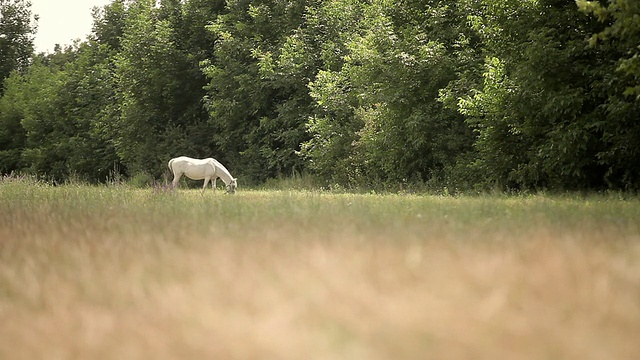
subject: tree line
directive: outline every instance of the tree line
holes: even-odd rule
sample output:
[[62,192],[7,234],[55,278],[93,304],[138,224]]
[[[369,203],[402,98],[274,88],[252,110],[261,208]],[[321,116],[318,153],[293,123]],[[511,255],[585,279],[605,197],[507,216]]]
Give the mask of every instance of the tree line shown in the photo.
[[378,187],[421,184],[435,188],[533,190],[638,190],[640,183],[640,3],[634,1],[538,0],[118,0],[93,11],[93,30],[87,38],[48,54],[34,54],[33,39],[36,29],[28,0],[0,0],[0,158],[0,173],[27,172],[60,182],[73,176],[96,183],[116,175],[161,178],[169,158],[177,156],[217,157],[244,183],[258,183],[275,177],[306,173],[323,183],[357,187]]

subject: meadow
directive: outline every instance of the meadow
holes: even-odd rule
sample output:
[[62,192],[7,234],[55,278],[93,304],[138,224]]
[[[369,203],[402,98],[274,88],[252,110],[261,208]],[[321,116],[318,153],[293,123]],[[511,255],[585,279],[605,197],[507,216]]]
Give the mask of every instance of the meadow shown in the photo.
[[443,196],[400,194],[357,194],[293,190],[239,190],[236,195],[182,189],[171,193],[159,188],[137,189],[125,186],[49,185],[25,179],[7,178],[0,181],[0,359],[527,359],[634,359],[640,352],[640,199],[613,195],[567,196]]

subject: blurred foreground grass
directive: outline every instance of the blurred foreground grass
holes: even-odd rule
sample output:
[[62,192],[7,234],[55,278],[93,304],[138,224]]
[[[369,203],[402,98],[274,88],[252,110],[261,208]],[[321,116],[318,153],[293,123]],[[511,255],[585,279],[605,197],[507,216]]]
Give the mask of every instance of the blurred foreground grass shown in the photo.
[[449,197],[402,195],[361,195],[306,191],[239,191],[235,196],[192,190],[141,189],[71,185],[55,187],[19,179],[3,179],[0,188],[0,358],[22,359],[47,358],[136,359],[214,358],[235,359],[353,359],[496,358],[633,359],[640,349],[640,202],[608,196],[572,197]]

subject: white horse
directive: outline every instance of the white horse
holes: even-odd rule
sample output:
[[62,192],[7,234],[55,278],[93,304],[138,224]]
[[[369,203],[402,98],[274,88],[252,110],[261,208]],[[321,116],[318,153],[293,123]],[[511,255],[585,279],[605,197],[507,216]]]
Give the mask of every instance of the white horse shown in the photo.
[[235,193],[237,186],[237,179],[232,176],[225,166],[213,158],[199,159],[195,159],[184,156],[170,159],[168,166],[174,176],[172,183],[172,188],[176,188],[180,179],[183,174],[189,178],[195,180],[200,180],[204,179],[204,184],[202,190],[203,193],[209,181],[212,180],[212,188],[215,192],[217,178],[222,179],[226,186],[226,191],[231,194]]

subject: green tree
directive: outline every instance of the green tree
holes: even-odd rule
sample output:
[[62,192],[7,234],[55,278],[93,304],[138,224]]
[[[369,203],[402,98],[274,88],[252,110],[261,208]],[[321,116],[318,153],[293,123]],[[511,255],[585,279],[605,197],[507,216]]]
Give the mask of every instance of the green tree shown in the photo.
[[[32,21],[31,4],[29,0],[0,0],[0,85],[10,74],[13,70],[24,70],[29,64],[34,49],[33,44],[34,37],[36,30],[36,23]],[[0,86],[0,97],[3,92],[3,87]]]
[[24,163],[25,169],[36,174],[62,180],[68,173],[66,167],[64,146],[61,141],[66,129],[57,122],[64,117],[60,105],[64,74],[59,69],[46,66],[40,58],[22,75],[15,73],[8,81],[6,97],[15,101],[14,118],[19,119],[25,134],[24,148],[20,149],[21,153],[21,159]]
[[640,36],[640,4],[636,1],[612,0],[605,6],[596,2],[578,0],[578,6],[582,11],[594,14],[599,22],[589,39],[591,48],[604,60],[594,64],[593,73],[597,80],[595,84],[603,99],[601,104],[602,116],[595,121],[602,134],[602,141],[604,145],[597,155],[599,163],[606,168],[605,179],[609,187],[620,188],[640,189],[640,126],[637,121],[640,110],[640,48],[637,43]]
[[595,46],[599,43],[608,43],[609,48],[614,47],[621,56],[618,60],[618,64],[617,70],[627,76],[622,79],[627,83],[626,95],[635,95],[640,102],[640,48],[637,43],[640,36],[640,2],[636,1],[622,0],[609,0],[607,6],[603,6],[599,1],[575,0],[579,7],[583,12],[594,14],[600,22],[607,24],[602,30],[592,35],[590,39],[591,46]]
[[114,65],[110,57],[113,53],[108,45],[101,45],[91,40],[80,45],[76,52],[74,60],[64,67],[65,77],[60,102],[65,117],[59,121],[68,129],[66,137],[59,140],[66,145],[66,159],[68,172],[82,178],[93,182],[106,181],[113,171],[121,168],[111,136],[114,132],[114,124],[117,114],[115,100],[115,82],[113,77]]
[[0,121],[2,125],[2,172],[25,170],[60,182],[74,175],[89,181],[105,181],[119,162],[110,138],[115,111],[113,71],[114,67],[111,57],[114,53],[107,43],[100,44],[93,39],[64,49],[59,48],[51,55],[37,55],[33,64],[22,73],[15,72],[6,80],[7,91],[0,101]]
[[23,92],[24,82],[24,78],[19,73],[15,72],[4,81],[4,94],[0,99],[0,174],[4,174],[20,170],[23,166],[21,159],[21,154],[26,142],[26,133],[21,123],[24,116],[24,111],[25,101]]
[[306,86],[315,69],[304,60],[308,53],[296,53],[292,51],[303,22],[304,2],[276,0],[254,0],[250,1],[228,1],[224,12],[208,28],[217,38],[213,59],[203,63],[203,71],[210,80],[207,89],[206,103],[214,130],[214,138],[221,151],[221,157],[236,165],[241,175],[259,181],[281,174],[290,174],[293,170],[302,168],[302,160],[296,154],[301,142],[307,138],[304,125],[310,110],[311,101]]
[[109,46],[107,47],[114,51],[118,51],[121,47],[120,40],[124,34],[125,22],[127,15],[125,0],[113,0],[111,3],[102,7],[95,7],[92,11],[93,20],[92,33],[89,38],[101,45]]
[[365,4],[359,1],[344,0],[320,2],[308,7],[305,18],[308,23],[306,34],[308,52],[317,54],[317,73],[307,84],[316,107],[306,123],[310,138],[302,144],[301,155],[309,162],[307,166],[325,181],[340,183],[344,185],[355,183],[358,171],[352,157],[353,144],[358,140],[357,132],[363,127],[363,120],[356,116],[356,110],[359,106],[358,92],[352,91],[351,71],[353,67],[348,65],[349,43],[352,37],[365,31],[363,24]]
[[469,164],[491,183],[510,188],[593,189],[611,187],[628,187],[637,182],[638,167],[629,162],[637,159],[637,151],[627,149],[638,144],[638,127],[632,120],[637,114],[636,105],[617,101],[625,90],[623,85],[617,81],[612,59],[618,54],[588,47],[587,38],[599,27],[596,22],[578,11],[574,1],[501,1],[485,0],[481,2],[469,2],[472,11],[471,22],[483,41],[486,64],[483,80],[466,96],[462,96],[458,105],[478,134],[475,146],[479,156]]
[[[116,75],[119,108],[121,112],[114,137],[117,152],[131,173],[143,172],[157,176],[165,170],[167,159],[182,154],[192,154],[196,156],[211,156],[214,148],[206,120],[207,116],[201,102],[204,95],[203,87],[206,82],[199,69],[203,49],[213,44],[198,44],[198,49],[183,47],[194,44],[180,36],[192,34],[193,29],[185,25],[185,5],[180,1],[162,1],[159,8],[154,0],[140,0],[131,3],[126,17],[124,33],[121,39],[121,49],[116,60]],[[187,19],[194,19],[193,8],[187,8]],[[206,35],[200,35],[201,39],[207,40]]]
[[433,1],[409,1],[395,2],[381,0],[369,2],[343,1],[326,3],[319,12],[324,27],[337,29],[338,33],[332,41],[343,45],[327,47],[325,57],[330,59],[336,48],[342,53],[338,60],[329,61],[310,85],[311,93],[318,105],[318,111],[308,124],[313,137],[303,147],[314,168],[335,181],[369,185],[415,181],[444,181],[446,171],[455,165],[456,158],[470,150],[473,137],[462,116],[439,101],[440,91],[456,78],[457,70],[467,58],[460,56],[460,47],[469,43],[471,35],[464,14],[454,5],[446,5]]

